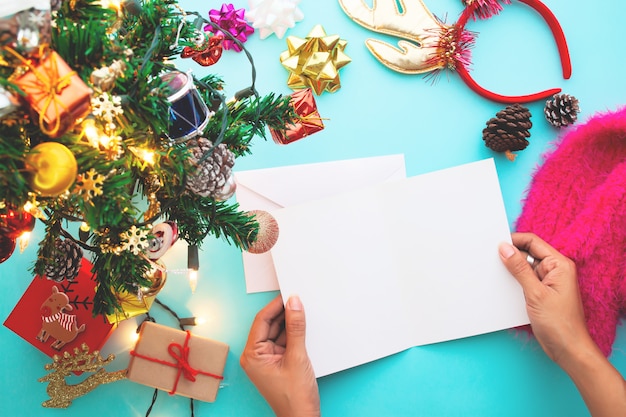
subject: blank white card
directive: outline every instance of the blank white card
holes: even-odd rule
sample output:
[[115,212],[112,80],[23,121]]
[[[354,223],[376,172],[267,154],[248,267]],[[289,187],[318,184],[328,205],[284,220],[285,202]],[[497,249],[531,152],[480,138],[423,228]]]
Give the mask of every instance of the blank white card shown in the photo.
[[488,159],[472,163],[374,186],[282,209],[273,213],[280,226],[279,240],[272,250],[278,281],[285,301],[290,294],[297,294],[303,300],[307,318],[307,347],[317,378],[384,357],[412,347],[492,332],[529,323],[521,288],[500,262],[497,249],[500,242],[510,242],[510,233],[494,161]]

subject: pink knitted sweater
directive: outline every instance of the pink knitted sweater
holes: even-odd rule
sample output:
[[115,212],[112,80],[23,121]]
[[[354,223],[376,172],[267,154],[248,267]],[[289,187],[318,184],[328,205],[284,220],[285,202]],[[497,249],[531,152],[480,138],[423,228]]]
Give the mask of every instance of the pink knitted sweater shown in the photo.
[[554,149],[545,155],[543,163],[534,174],[525,199],[522,212],[516,223],[516,230],[522,232],[534,232],[576,263],[583,304],[590,333],[605,355],[610,356],[620,316],[626,309],[626,107],[617,111],[594,115],[585,123],[566,131],[556,143]]

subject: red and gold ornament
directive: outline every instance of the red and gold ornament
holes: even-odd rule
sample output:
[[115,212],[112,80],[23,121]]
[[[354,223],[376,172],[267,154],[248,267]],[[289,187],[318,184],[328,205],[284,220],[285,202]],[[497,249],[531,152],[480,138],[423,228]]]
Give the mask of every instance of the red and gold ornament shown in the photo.
[[15,239],[6,236],[0,233],[0,264],[8,260],[14,251],[16,244]]
[[6,213],[0,214],[0,235],[10,239],[16,239],[26,232],[30,232],[34,229],[36,220],[34,216],[28,212],[25,211],[8,209]]
[[222,55],[223,48],[222,47],[223,35],[217,34],[209,37],[206,33],[199,33],[195,41],[194,46],[188,46],[184,47],[180,57],[185,58],[192,58],[194,61],[203,66],[209,66],[218,62]]

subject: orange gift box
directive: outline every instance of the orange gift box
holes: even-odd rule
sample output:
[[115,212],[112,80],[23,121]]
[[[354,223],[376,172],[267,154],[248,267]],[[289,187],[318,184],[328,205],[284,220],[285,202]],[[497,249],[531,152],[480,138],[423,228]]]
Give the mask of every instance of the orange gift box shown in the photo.
[[229,346],[223,343],[148,321],[142,324],[138,340],[134,350],[130,352],[131,357],[127,373],[127,378],[132,381],[166,391],[171,395],[175,394],[208,402],[214,402],[223,377],[223,373],[228,353]]
[[82,80],[55,51],[50,51],[37,63],[27,62],[28,71],[12,81],[26,94],[25,99],[34,111],[39,114],[40,127],[44,133],[53,138],[59,137],[73,127],[77,119],[84,117],[91,111],[91,90]]
[[292,122],[286,125],[284,130],[270,129],[270,132],[274,141],[279,144],[288,144],[324,129],[324,125],[321,118],[311,89],[307,89],[299,90],[291,94],[291,98],[290,103],[299,117],[295,118]]

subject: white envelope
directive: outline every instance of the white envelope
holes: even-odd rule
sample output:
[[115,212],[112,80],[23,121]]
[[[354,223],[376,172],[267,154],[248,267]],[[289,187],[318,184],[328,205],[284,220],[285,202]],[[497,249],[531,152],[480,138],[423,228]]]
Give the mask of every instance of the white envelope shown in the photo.
[[[339,194],[343,192],[359,189],[374,184],[399,179],[406,177],[404,155],[393,155],[326,162],[235,172],[234,177],[237,184],[236,198],[242,210],[264,210],[270,212],[283,208]],[[249,293],[278,290],[279,288],[271,252],[260,254],[242,253],[247,291]]]

